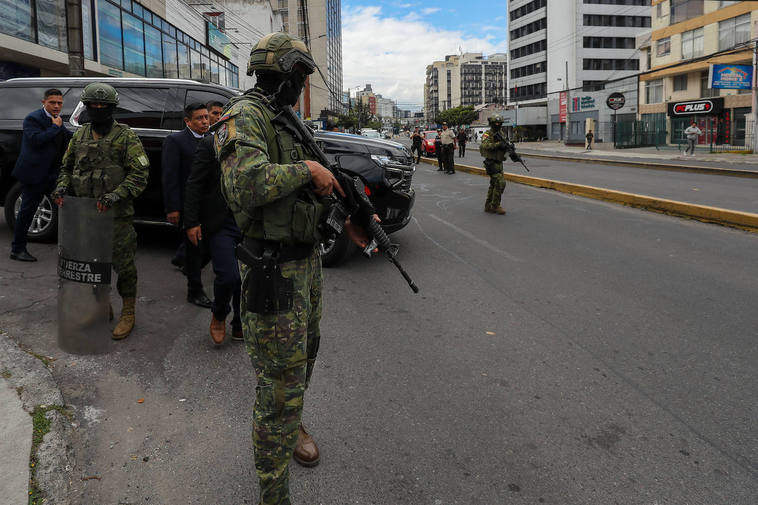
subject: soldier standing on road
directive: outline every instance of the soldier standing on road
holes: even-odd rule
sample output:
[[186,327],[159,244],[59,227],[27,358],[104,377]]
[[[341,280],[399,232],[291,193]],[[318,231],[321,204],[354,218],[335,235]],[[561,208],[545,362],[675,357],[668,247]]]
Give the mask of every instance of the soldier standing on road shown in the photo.
[[455,174],[454,159],[454,153],[456,146],[456,134],[450,129],[448,129],[447,123],[443,122],[442,130],[439,135],[441,144],[442,156],[442,165],[444,168],[446,174]]
[[419,131],[418,127],[416,127],[411,137],[412,142],[412,146],[411,153],[416,152],[416,164],[420,163],[421,152],[423,140],[423,137]]
[[[276,119],[280,109],[296,103],[309,74],[315,70],[315,64],[304,42],[283,33],[273,33],[264,37],[252,48],[247,73],[256,75],[256,87],[231,101],[215,128],[215,148],[221,167],[222,191],[244,237],[242,245],[250,254],[249,264],[241,262],[242,288],[241,313],[244,338],[257,376],[256,399],[253,414],[253,439],[256,471],[259,478],[261,505],[289,505],[289,465],[291,457],[304,466],[316,466],[320,459],[318,447],[301,423],[305,390],[312,374],[320,339],[319,323],[322,309],[321,264],[317,245],[320,241],[319,225],[325,212],[324,198],[335,190],[344,194],[333,174],[319,163],[309,159],[309,153],[293,134],[291,127]],[[365,247],[368,241],[363,231],[348,221],[345,229],[356,243]]]
[[136,233],[132,223],[134,211],[132,201],[145,189],[148,179],[149,162],[139,138],[127,125],[116,122],[113,118],[113,113],[118,101],[118,95],[114,88],[105,83],[91,83],[84,88],[81,97],[91,121],[75,132],[64,156],[56,188],[52,196],[59,207],[65,203],[65,195],[96,198],[98,212],[108,212],[114,217],[113,236],[113,268],[117,275],[117,290],[123,301],[121,316],[113,332],[113,340],[126,338],[133,328],[135,321],[135,303],[137,283],[137,273],[135,263],[136,245]]
[[501,198],[506,184],[503,174],[503,162],[507,153],[512,149],[511,144],[503,137],[501,129],[503,122],[503,117],[497,114],[487,119],[490,125],[490,129],[483,133],[480,146],[480,152],[484,159],[484,166],[487,173],[490,177],[490,183],[485,204],[485,212],[503,215],[507,212],[501,205]]

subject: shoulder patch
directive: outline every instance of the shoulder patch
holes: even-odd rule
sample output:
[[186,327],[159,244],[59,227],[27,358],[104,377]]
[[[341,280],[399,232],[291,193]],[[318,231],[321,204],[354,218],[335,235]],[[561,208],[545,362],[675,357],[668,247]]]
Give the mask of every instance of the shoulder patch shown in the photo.
[[137,159],[142,166],[144,167],[148,167],[149,165],[149,161],[146,155],[145,154],[141,154]]

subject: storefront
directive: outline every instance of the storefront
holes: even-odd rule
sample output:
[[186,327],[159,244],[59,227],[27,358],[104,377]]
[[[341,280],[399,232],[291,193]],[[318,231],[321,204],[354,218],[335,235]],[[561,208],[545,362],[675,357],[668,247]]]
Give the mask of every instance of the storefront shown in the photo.
[[668,102],[667,107],[667,114],[671,122],[671,144],[685,143],[684,131],[694,120],[703,134],[698,137],[698,144],[704,145],[744,147],[748,138],[750,107],[740,106],[749,99],[749,95],[734,95],[723,97],[716,97],[677,102]]

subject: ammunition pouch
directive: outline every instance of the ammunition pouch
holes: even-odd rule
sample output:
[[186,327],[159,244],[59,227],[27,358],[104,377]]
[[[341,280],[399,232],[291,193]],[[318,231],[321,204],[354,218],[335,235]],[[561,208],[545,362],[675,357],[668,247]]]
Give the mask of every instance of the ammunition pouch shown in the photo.
[[494,175],[503,171],[500,163],[492,159],[485,159],[483,163],[487,175]]
[[246,293],[246,309],[251,312],[263,315],[276,314],[291,311],[293,306],[294,292],[293,280],[282,276],[279,264],[289,261],[304,259],[310,256],[314,250],[314,245],[303,245],[285,246],[278,242],[256,239],[245,237],[242,243],[237,245],[235,252],[237,259],[248,267],[249,271],[245,278],[242,288]]

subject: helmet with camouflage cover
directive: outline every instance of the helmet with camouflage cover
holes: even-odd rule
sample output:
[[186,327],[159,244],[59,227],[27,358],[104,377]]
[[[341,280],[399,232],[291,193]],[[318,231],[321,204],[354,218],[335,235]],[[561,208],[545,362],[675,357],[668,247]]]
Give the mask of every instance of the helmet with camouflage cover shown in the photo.
[[113,87],[105,83],[95,82],[87,85],[82,92],[80,100],[85,104],[94,102],[115,105],[119,103],[118,93],[116,91]]
[[300,40],[285,33],[277,32],[265,36],[252,47],[246,75],[252,75],[256,71],[265,71],[286,74],[290,73],[298,62],[300,63],[305,73],[310,75],[315,70],[316,65],[306,45]]
[[488,123],[491,125],[498,123],[502,124],[504,123],[504,119],[502,115],[498,114],[494,114],[488,118]]

